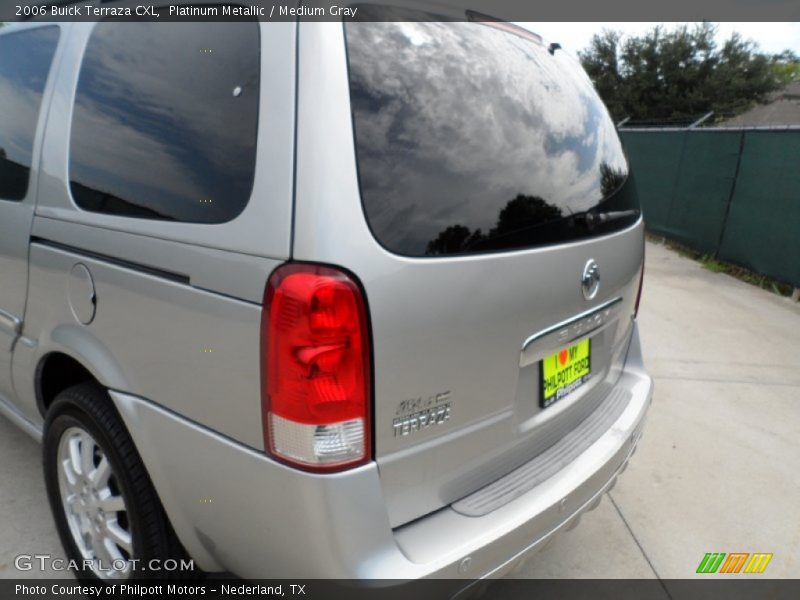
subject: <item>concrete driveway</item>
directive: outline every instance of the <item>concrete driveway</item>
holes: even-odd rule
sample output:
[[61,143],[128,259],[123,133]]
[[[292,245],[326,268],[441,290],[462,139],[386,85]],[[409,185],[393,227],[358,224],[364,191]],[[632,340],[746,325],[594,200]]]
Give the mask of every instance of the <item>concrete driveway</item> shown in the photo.
[[648,243],[642,305],[639,317],[645,363],[655,379],[654,399],[639,449],[617,485],[594,512],[587,514],[577,528],[557,539],[548,550],[532,559],[517,577],[658,578],[669,579],[693,577],[705,552],[763,552],[775,554],[762,576],[800,578],[800,305],[722,274],[713,273],[661,245]]
[[[547,549],[532,558],[515,577],[614,578],[691,578],[706,552],[766,552],[775,554],[762,577],[800,577],[800,354],[800,305],[721,274],[716,274],[658,244],[649,243],[640,324],[646,362],[656,381],[655,397],[640,448],[614,490],[574,530],[557,538]],[[62,553],[45,498],[38,445],[0,417],[0,577],[57,576],[53,573],[16,572],[13,559],[17,554]]]

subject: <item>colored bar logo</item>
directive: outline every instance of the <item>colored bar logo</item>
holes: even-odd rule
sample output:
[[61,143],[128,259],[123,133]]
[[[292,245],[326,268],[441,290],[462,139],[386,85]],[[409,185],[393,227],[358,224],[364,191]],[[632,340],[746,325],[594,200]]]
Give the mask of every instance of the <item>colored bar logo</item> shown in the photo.
[[715,573],[728,574],[748,573],[755,574],[763,573],[773,556],[773,553],[728,553],[706,553],[697,568],[696,573],[711,574]]

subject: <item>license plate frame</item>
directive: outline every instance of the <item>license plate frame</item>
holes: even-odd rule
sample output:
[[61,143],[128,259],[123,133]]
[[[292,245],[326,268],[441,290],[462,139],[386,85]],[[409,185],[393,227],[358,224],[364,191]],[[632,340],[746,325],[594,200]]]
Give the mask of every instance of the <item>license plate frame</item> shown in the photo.
[[585,384],[591,377],[591,339],[587,338],[571,345],[543,358],[540,362],[539,375],[539,404],[541,408],[546,408],[570,395]]

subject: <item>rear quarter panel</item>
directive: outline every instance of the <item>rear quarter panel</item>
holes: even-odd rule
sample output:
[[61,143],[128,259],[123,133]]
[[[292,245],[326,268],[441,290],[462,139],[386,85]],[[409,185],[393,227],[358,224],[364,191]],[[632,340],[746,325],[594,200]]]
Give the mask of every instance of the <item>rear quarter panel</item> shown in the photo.
[[[65,352],[86,366],[105,386],[152,400],[166,408],[255,448],[263,448],[261,421],[259,365],[259,333],[261,310],[259,305],[223,296],[67,250],[35,242],[30,251],[30,291],[24,336],[29,343],[20,346],[14,361],[15,381],[19,382],[25,412],[31,420],[39,417],[33,386],[36,365],[52,351]],[[67,291],[69,272],[75,264],[84,264],[93,275],[96,297],[96,313],[91,325],[82,325],[73,316]],[[265,275],[277,261],[267,261],[262,265]]]

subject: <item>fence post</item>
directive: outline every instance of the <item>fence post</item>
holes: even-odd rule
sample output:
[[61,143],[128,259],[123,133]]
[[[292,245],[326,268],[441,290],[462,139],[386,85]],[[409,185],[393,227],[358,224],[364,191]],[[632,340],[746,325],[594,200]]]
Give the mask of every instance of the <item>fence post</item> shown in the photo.
[[745,143],[745,138],[746,134],[743,129],[740,133],[740,141],[736,165],[731,186],[724,213],[719,236],[714,254],[714,258],[719,258],[719,254],[721,249],[730,212],[731,204],[735,194]]
[[715,114],[714,111],[711,111],[706,114],[699,119],[692,123],[692,124],[687,128],[692,129],[696,128],[707,120]]

